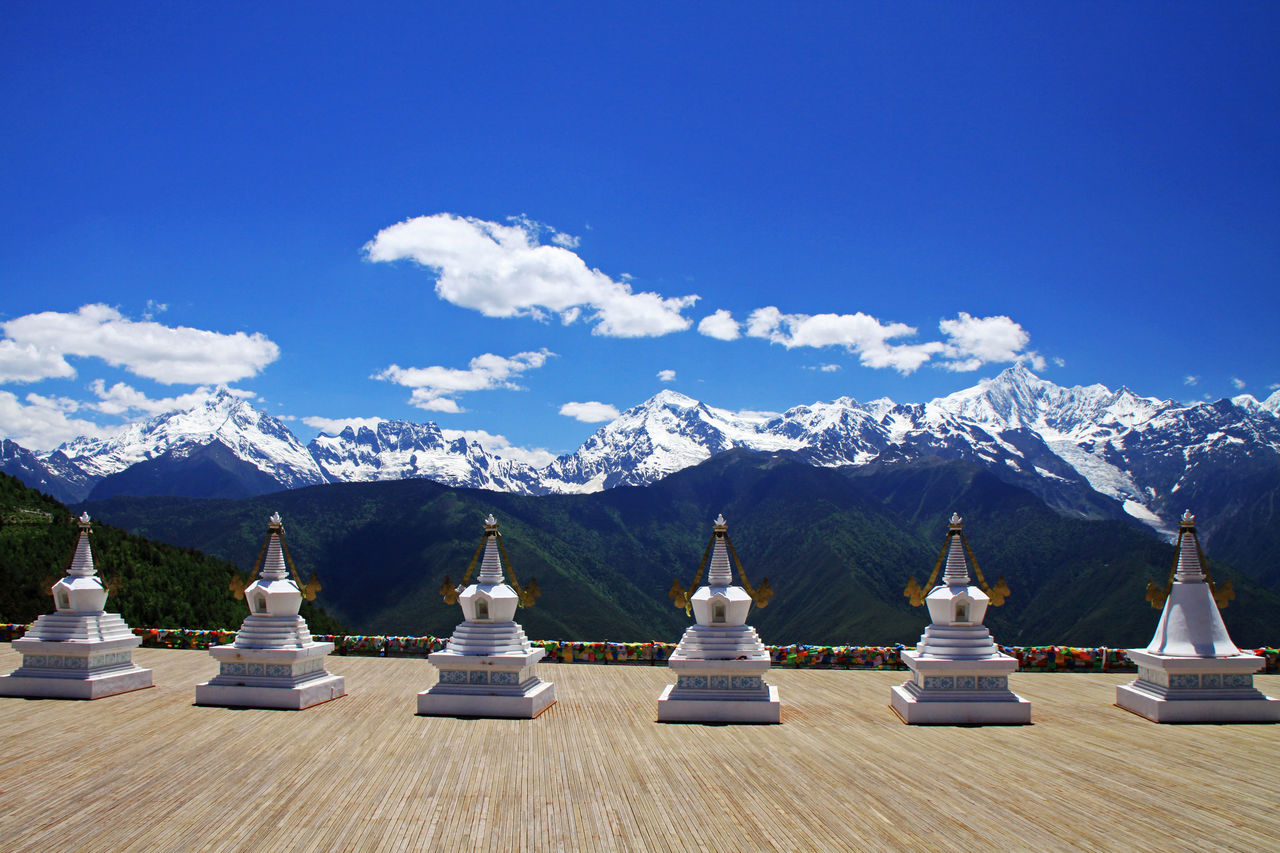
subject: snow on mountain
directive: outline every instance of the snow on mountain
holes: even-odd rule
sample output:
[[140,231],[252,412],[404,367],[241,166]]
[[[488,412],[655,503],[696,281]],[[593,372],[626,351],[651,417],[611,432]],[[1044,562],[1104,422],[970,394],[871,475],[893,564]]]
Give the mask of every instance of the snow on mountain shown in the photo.
[[139,462],[170,453],[180,456],[217,440],[228,447],[236,457],[253,465],[276,480],[286,489],[323,483],[327,480],[314,458],[282,422],[253,408],[246,400],[220,389],[191,410],[166,413],[128,426],[120,432],[106,439],[78,438],[59,446],[54,452],[63,454],[95,480],[120,472]]
[[850,397],[842,397],[830,403],[818,403],[794,407],[763,427],[770,433],[790,440],[795,445],[787,449],[803,450],[805,458],[813,464],[828,467],[863,464],[874,458],[893,442],[892,432],[885,422],[885,417],[892,409],[877,405],[866,408]]
[[1124,388],[1114,392],[1099,384],[1065,388],[1037,377],[1022,365],[1015,365],[993,378],[981,380],[978,385],[935,400],[933,404],[962,418],[1001,429],[1023,427],[1032,429],[1050,438],[1081,440],[1113,434],[1149,420],[1159,412],[1177,405],[1173,402],[1140,397]]
[[968,388],[926,403],[899,404],[885,398],[864,404],[850,397],[794,407],[781,414],[718,409],[668,389],[631,408],[590,436],[580,447],[541,468],[486,450],[479,441],[447,437],[437,425],[374,420],[318,436],[305,448],[282,423],[224,391],[189,411],[170,413],[129,427],[110,439],[77,439],[39,458],[6,440],[0,463],[26,481],[72,500],[82,499],[97,482],[145,460],[190,454],[216,440],[287,488],[319,483],[427,478],[450,485],[528,494],[579,493],[650,483],[732,448],[791,452],[812,464],[829,467],[895,463],[927,457],[967,460],[1036,493],[1061,511],[1091,517],[1129,516],[1163,532],[1175,529],[1182,494],[1197,493],[1235,473],[1280,467],[1280,391],[1261,403],[1249,395],[1188,405],[1094,385],[1065,388],[1041,379],[1020,364]]
[[0,442],[0,471],[16,477],[25,484],[48,494],[64,502],[75,503],[85,498],[93,484],[93,479],[63,454],[56,451],[44,459],[7,438]]
[[426,478],[452,486],[483,488],[527,494],[536,478],[531,467],[518,461],[501,459],[486,452],[481,444],[460,438],[449,441],[435,423],[419,424],[403,421],[380,421],[375,429],[362,425],[358,429],[348,426],[336,435],[321,433],[308,446],[309,451],[329,480],[336,482],[355,482]]
[[590,492],[622,485],[639,485],[655,481],[669,474],[704,461],[714,454],[737,447],[766,451],[797,449],[802,445],[796,440],[761,430],[770,421],[755,413],[737,413],[708,406],[677,392],[664,390],[649,400],[625,411],[616,419],[596,432],[573,453],[558,458],[540,472],[543,489],[558,493]]

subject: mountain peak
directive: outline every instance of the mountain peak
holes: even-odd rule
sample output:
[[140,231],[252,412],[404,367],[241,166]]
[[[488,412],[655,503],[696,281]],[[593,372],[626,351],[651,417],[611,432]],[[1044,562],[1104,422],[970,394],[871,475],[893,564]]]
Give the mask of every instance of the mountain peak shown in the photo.
[[673,407],[685,409],[699,405],[699,401],[671,389],[663,389],[647,401],[648,405],[654,406]]
[[1026,367],[1024,363],[1018,362],[1004,370],[995,377],[994,381],[1015,384],[1029,384],[1042,382],[1041,378]]

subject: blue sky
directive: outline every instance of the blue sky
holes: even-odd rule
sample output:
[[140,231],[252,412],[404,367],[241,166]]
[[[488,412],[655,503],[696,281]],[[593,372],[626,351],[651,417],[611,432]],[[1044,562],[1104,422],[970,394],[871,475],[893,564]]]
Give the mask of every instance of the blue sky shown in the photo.
[[501,435],[516,446],[568,452],[595,427],[586,423],[670,387],[718,407],[773,410],[844,395],[920,402],[970,385],[1020,359],[1057,384],[1127,385],[1140,394],[1185,400],[1272,392],[1280,380],[1280,6],[1273,4],[451,4],[11,4],[0,32],[0,186],[0,433],[44,450],[80,431],[105,431],[229,384],[307,439],[328,420],[400,418]]

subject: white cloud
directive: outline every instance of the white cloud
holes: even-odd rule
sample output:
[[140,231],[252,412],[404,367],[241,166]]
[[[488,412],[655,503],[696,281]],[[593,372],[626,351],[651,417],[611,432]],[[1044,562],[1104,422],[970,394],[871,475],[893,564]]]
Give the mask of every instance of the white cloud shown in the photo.
[[803,369],[820,372],[835,372],[841,370],[841,365],[832,363],[827,363],[814,366],[804,366]]
[[524,463],[540,469],[551,463],[557,456],[544,448],[527,448],[512,444],[504,435],[492,434],[484,430],[459,430],[442,428],[441,433],[449,442],[461,437],[470,442],[478,442],[487,452],[504,458]]
[[106,428],[85,419],[67,417],[79,409],[78,402],[65,398],[53,398],[29,393],[25,399],[25,405],[11,392],[0,390],[0,433],[28,450],[39,451],[50,450],[64,442],[80,436],[107,437],[119,428]]
[[1064,358],[1055,356],[1052,360],[1055,365],[1060,368],[1065,367],[1066,363]]
[[75,369],[62,358],[61,354],[51,349],[28,343],[19,343],[12,340],[0,340],[0,382],[13,382],[28,383],[50,378],[67,378],[75,375]]
[[362,417],[339,419],[333,419],[316,416],[301,417],[301,423],[330,435],[336,435],[343,431],[348,425],[357,432],[362,428],[367,428],[376,431],[378,425],[385,420],[379,417],[361,418]]
[[605,403],[593,401],[585,402],[570,402],[563,405],[559,410],[559,414],[574,418],[584,423],[594,423],[610,421],[618,417],[620,413],[616,407]]
[[556,245],[575,250],[580,244],[580,238],[560,231],[548,224],[533,219],[526,214],[522,214],[507,217],[507,221],[519,227],[536,240],[546,238]]
[[1190,386],[1194,386],[1198,384],[1200,377],[1196,375],[1186,375],[1184,378],[1184,385]]
[[861,312],[853,314],[784,314],[774,306],[754,310],[748,317],[746,335],[753,337],[765,338],[788,348],[803,346],[813,347],[842,346],[858,355],[861,364],[871,367],[891,367],[906,375],[912,372],[945,348],[939,341],[917,344],[890,344],[891,339],[912,336],[917,332],[916,328],[900,323],[885,323]]
[[656,375],[657,379],[662,382],[671,382],[675,381],[677,375],[675,370],[671,369],[662,369]]
[[146,309],[143,315],[143,320],[152,320],[155,314],[163,313],[168,310],[168,304],[159,302],[149,298],[146,303]]
[[1046,361],[1038,353],[1024,349],[1031,338],[1020,325],[1006,316],[978,318],[961,311],[955,319],[941,321],[938,326],[947,340],[915,343],[892,343],[897,339],[913,337],[917,328],[901,323],[885,322],[861,312],[850,314],[785,314],[772,305],[754,310],[746,322],[746,334],[781,344],[787,348],[841,346],[858,355],[861,365],[876,368],[890,367],[907,375],[939,355],[943,360],[940,366],[953,371],[974,370],[986,363],[1015,361],[1031,363],[1036,369],[1043,369]]
[[1006,316],[1000,315],[982,318],[974,317],[966,312],[959,312],[957,319],[940,321],[939,328],[947,338],[942,354],[948,360],[941,365],[947,369],[959,372],[975,370],[987,363],[1028,362],[1037,370],[1045,369],[1044,359],[1033,351],[1024,351],[1031,337],[1018,323]]
[[8,353],[12,358],[20,347],[28,359],[38,356],[54,376],[74,376],[74,371],[62,360],[64,356],[96,357],[143,377],[167,384],[226,383],[253,376],[278,357],[280,348],[260,332],[249,335],[242,332],[225,334],[182,326],[171,327],[150,321],[132,321],[108,305],[90,304],[73,313],[47,312],[22,316],[0,324],[9,342],[13,344]]
[[727,341],[735,340],[740,337],[740,324],[733,319],[731,313],[724,309],[720,309],[705,317],[699,323],[697,329],[703,335],[717,339]]
[[1233,387],[1237,390],[1243,390],[1246,386],[1246,382],[1238,377],[1232,377],[1230,381]]
[[367,259],[377,262],[410,259],[436,272],[436,295],[450,303],[493,317],[529,316],[540,320],[557,313],[564,322],[574,322],[582,311],[588,312],[594,334],[615,337],[656,337],[689,328],[692,322],[681,313],[695,303],[697,295],[668,298],[652,292],[634,292],[626,281],[614,280],[597,269],[588,268],[582,259],[563,245],[546,245],[538,242],[543,227],[522,217],[507,225],[442,213],[410,219],[381,230],[364,248]]
[[460,393],[498,388],[521,390],[513,379],[528,370],[540,367],[555,354],[543,349],[519,353],[509,358],[487,353],[471,359],[467,369],[433,366],[418,368],[402,368],[394,364],[376,374],[372,378],[389,381],[412,389],[409,403],[424,410],[457,413],[463,411],[453,397]]
[[[151,399],[144,393],[123,382],[117,382],[108,389],[102,379],[96,379],[89,386],[98,399],[97,403],[85,403],[85,407],[112,415],[127,415],[133,413],[155,415],[180,410],[188,410],[200,405],[220,389],[207,386],[201,386],[188,393],[165,398]],[[224,390],[242,398],[252,398],[256,395],[251,392],[221,386]]]

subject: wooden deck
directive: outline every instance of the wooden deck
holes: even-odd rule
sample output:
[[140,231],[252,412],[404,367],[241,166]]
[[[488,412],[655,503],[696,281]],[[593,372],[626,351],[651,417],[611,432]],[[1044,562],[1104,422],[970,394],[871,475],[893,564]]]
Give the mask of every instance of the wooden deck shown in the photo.
[[[898,672],[773,670],[783,703],[782,726],[657,724],[656,698],[671,676],[664,666],[541,665],[543,677],[554,681],[559,702],[533,722],[415,717],[415,694],[434,682],[434,669],[422,659],[330,658],[330,671],[346,676],[349,696],[298,713],[194,707],[194,685],[214,675],[216,663],[203,651],[138,650],[134,660],[155,670],[156,688],[90,702],[0,698],[0,851],[374,850],[988,850],[1280,850],[1280,725],[1156,725],[1113,706],[1115,686],[1131,674],[1014,674],[1011,686],[1033,703],[1033,725],[1024,727],[908,727],[888,707],[889,687],[906,679]],[[20,656],[0,644],[0,673],[16,669]],[[1257,677],[1263,691],[1280,696],[1280,675]]]

